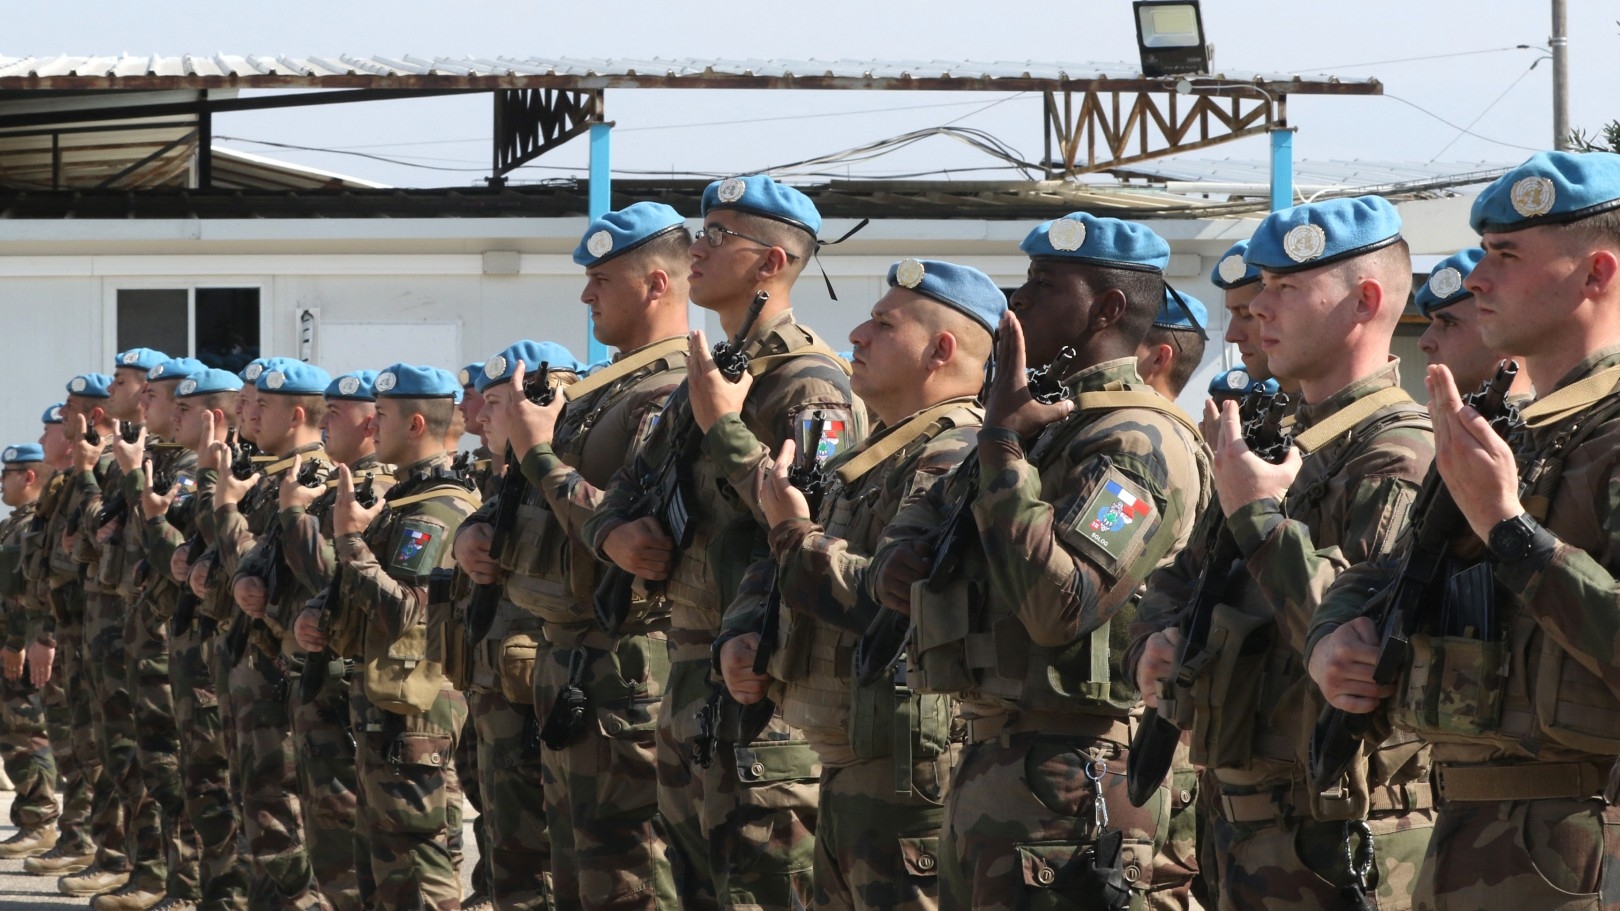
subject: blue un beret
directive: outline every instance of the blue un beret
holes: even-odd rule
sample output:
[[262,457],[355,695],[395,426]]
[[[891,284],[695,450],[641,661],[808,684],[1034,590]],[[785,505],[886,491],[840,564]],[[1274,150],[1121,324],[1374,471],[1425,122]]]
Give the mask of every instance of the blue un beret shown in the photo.
[[63,423],[62,410],[66,403],[58,402],[48,407],[42,414],[41,420],[43,424],[59,424]]
[[1277,273],[1287,273],[1316,268],[1378,250],[1401,240],[1401,219],[1395,207],[1382,197],[1368,195],[1351,198],[1340,198],[1296,206],[1271,213],[1262,223],[1251,238],[1245,256],[1246,264]]
[[1207,307],[1201,301],[1189,294],[1172,289],[1167,285],[1165,291],[1165,299],[1154,320],[1154,325],[1165,329],[1195,331],[1201,336],[1207,339],[1205,332],[1208,319]]
[[260,376],[268,369],[272,369],[272,365],[285,362],[290,359],[267,356],[256,358],[243,367],[237,375],[246,384],[255,384]]
[[44,454],[42,446],[36,443],[22,443],[5,447],[0,453],[0,460],[7,464],[40,462],[44,460]]
[[665,204],[642,200],[616,212],[610,212],[591,221],[573,252],[573,261],[580,266],[591,267],[638,248],[654,238],[681,228],[685,223],[683,217],[673,208]]
[[109,388],[114,378],[106,374],[94,373],[87,373],[75,376],[66,385],[67,391],[72,395],[90,398],[110,398]]
[[1464,282],[1486,253],[1483,249],[1473,248],[1458,253],[1441,261],[1430,274],[1426,282],[1415,290],[1415,305],[1423,316],[1431,318],[1434,312],[1473,296],[1472,292],[1464,288]]
[[255,386],[260,392],[283,395],[323,395],[332,380],[328,372],[317,366],[290,359],[275,359],[280,362],[268,364],[255,382]]
[[147,381],[170,380],[179,380],[209,368],[198,359],[187,357],[180,357],[166,360],[150,368],[147,373]]
[[458,371],[457,378],[463,388],[476,387],[476,382],[485,364],[481,361],[467,364]]
[[532,373],[543,362],[548,363],[551,370],[567,370],[581,375],[585,369],[564,346],[553,342],[539,342],[528,340],[520,340],[487,360],[475,381],[478,392],[482,392],[490,386],[510,379],[515,371],[516,364],[521,360],[527,373]]
[[379,372],[374,382],[374,389],[378,397],[400,398],[448,398],[456,401],[463,391],[453,374],[441,368],[397,363]]
[[1249,245],[1248,239],[1236,243],[1220,257],[1210,276],[1211,282],[1223,291],[1227,291],[1260,281],[1261,276],[1258,268],[1247,263],[1244,258]]
[[144,373],[161,363],[170,359],[168,355],[153,349],[137,347],[118,353],[115,357],[115,367],[137,369]]
[[176,398],[186,398],[223,392],[240,391],[244,385],[242,379],[229,371],[216,368],[211,368],[192,375],[181,381],[175,391]]
[[821,216],[812,201],[799,190],[777,183],[767,175],[751,175],[744,177],[731,177],[708,184],[702,196],[701,213],[704,217],[711,211],[719,209],[734,209],[776,220],[808,232],[814,239],[821,229]]
[[1556,224],[1582,219],[1620,206],[1620,155],[1600,152],[1576,153],[1554,151],[1538,153],[1491,184],[1476,198],[1471,211],[1470,224],[1476,233],[1506,233],[1545,224]]
[[1036,226],[1019,246],[1030,258],[1056,258],[1105,267],[1157,272],[1162,272],[1169,262],[1170,248],[1165,240],[1145,226],[1112,218],[1099,218],[1086,213],[1076,212]]
[[1007,297],[989,276],[977,269],[938,260],[918,260],[908,258],[891,265],[887,277],[889,287],[903,287],[933,299],[972,318],[994,335],[1007,308]]
[[1258,391],[1274,395],[1281,389],[1276,379],[1255,380],[1242,366],[1225,371],[1215,376],[1210,383],[1209,392],[1210,396],[1241,396],[1253,391]]
[[359,370],[334,377],[323,393],[327,399],[338,399],[371,402],[375,402],[376,398],[374,384],[378,372],[369,370]]

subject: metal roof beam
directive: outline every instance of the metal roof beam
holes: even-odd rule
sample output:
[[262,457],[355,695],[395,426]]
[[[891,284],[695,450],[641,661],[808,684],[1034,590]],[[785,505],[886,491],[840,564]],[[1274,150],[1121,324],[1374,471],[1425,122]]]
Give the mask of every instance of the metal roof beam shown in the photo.
[[127,106],[115,108],[33,112],[0,116],[0,131],[16,127],[31,127],[65,122],[76,123],[148,117],[162,117],[308,106],[390,100],[470,93],[477,90],[447,88],[426,90],[370,89],[321,92],[303,92],[246,98],[213,99],[200,101]]

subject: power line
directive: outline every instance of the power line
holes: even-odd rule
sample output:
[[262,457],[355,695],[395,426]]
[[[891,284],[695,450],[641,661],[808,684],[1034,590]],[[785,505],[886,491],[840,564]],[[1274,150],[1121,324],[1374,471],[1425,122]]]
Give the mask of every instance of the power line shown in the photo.
[[1532,152],[1542,151],[1542,149],[1498,140],[1475,133],[1448,120],[1422,106],[1401,97],[1386,93],[1382,96],[1407,105],[1452,128],[1486,142],[1516,149]]
[[[1472,120],[1465,129],[1470,129],[1482,119],[1518,85],[1534,70],[1541,60],[1550,58],[1544,57],[1539,57]],[[1460,131],[1430,159],[1429,164],[1434,162],[1462,137],[1464,131]]]
[[1520,44],[1515,46],[1403,58],[1356,63],[1324,65],[1315,65],[1304,68],[1294,68],[1284,71],[1290,73],[1301,73],[1309,71],[1325,72],[1331,70],[1335,70],[1415,62],[1423,62],[1435,60],[1497,53],[1525,49],[1540,50],[1534,46],[1527,44]]

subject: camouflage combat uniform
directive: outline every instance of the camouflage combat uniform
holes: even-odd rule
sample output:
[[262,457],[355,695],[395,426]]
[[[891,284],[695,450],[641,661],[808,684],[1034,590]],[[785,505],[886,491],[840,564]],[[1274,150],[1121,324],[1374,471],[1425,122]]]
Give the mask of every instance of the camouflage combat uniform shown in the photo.
[[593,615],[592,598],[602,567],[582,542],[584,524],[599,504],[616,468],[634,465],[668,397],[683,378],[687,351],[683,337],[626,352],[565,393],[570,400],[550,444],[539,445],[524,456],[522,469],[535,496],[525,510],[539,537],[506,551],[514,558],[506,595],[543,623],[544,647],[534,672],[534,713],[544,723],[573,676],[589,704],[589,713],[561,749],[542,750],[548,819],[551,826],[555,907],[598,911],[647,911],[678,906],[663,822],[658,816],[656,729],[669,672],[667,604],[637,600],[615,638],[602,630]]
[[[889,909],[921,911],[938,907],[939,840],[946,786],[961,745],[952,735],[954,708],[949,696],[913,693],[905,686],[903,669],[862,685],[851,674],[856,646],[881,608],[864,594],[869,559],[885,526],[906,503],[923,495],[936,479],[954,469],[970,453],[983,413],[970,397],[941,403],[873,434],[859,447],[820,467],[832,485],[815,521],[784,521],[770,532],[781,600],[778,637],[769,671],[781,684],[771,688],[787,723],[803,729],[822,762],[814,864],[815,906],[820,909]],[[751,597],[735,603],[725,618],[727,632],[759,630],[761,601]]]
[[[240,793],[249,853],[254,869],[254,882],[249,891],[249,907],[317,908],[326,906],[315,882],[304,829],[297,774],[299,758],[287,705],[293,684],[285,657],[298,647],[291,640],[290,617],[268,613],[265,619],[254,622],[241,613],[230,622],[249,625],[249,644],[237,665],[227,668],[229,697],[241,760]],[[280,457],[277,461],[260,466],[262,478],[240,503],[214,507],[216,544],[223,582],[228,588],[239,574],[262,576],[269,571],[258,543],[276,529],[280,475],[291,469],[293,456],[326,461],[319,443],[310,443]],[[314,595],[294,576],[292,588],[303,590],[306,599]]]
[[[899,514],[884,535],[868,580],[877,579],[894,550],[937,535],[953,503],[971,509],[982,543],[971,543],[937,594],[921,582],[913,587],[909,682],[917,690],[959,694],[969,739],[947,797],[941,857],[941,905],[948,908],[1008,908],[1071,902],[1100,907],[1144,907],[1170,804],[1163,788],[1140,809],[1132,808],[1124,793],[1132,708],[1139,694],[1121,665],[1134,594],[1150,572],[1184,546],[1209,490],[1207,459],[1197,434],[1171,403],[1141,385],[1131,358],[1088,366],[1063,380],[1077,406],[1068,417],[1045,428],[1027,451],[1004,430],[981,431],[977,457]],[[1093,866],[1115,870],[1108,889]],[[966,488],[975,468],[980,475],[976,495]]]
[[[0,679],[0,754],[6,774],[15,785],[9,819],[22,836],[54,825],[59,813],[55,795],[57,771],[47,731],[43,693],[29,681],[27,667],[19,681]],[[35,524],[38,501],[17,506],[0,524],[0,601],[5,647],[25,652],[29,624],[27,602],[34,596],[25,571],[24,537]]]
[[[1306,674],[1302,651],[1312,612],[1327,588],[1347,564],[1388,554],[1407,525],[1418,485],[1434,454],[1426,412],[1399,393],[1397,364],[1392,363],[1317,403],[1300,404],[1293,429],[1297,436],[1334,419],[1341,431],[1309,449],[1283,503],[1268,499],[1247,505],[1225,520],[1246,563],[1227,589],[1210,635],[1226,642],[1187,696],[1195,714],[1191,746],[1193,762],[1210,769],[1205,869],[1224,908],[1317,908],[1339,902],[1341,888],[1352,884],[1345,848],[1364,844],[1356,823],[1364,819],[1372,834],[1377,908],[1406,909],[1432,819],[1427,752],[1414,736],[1393,737],[1357,765],[1351,781],[1329,793],[1313,794],[1308,775],[1308,742],[1323,702]],[[1178,623],[1191,601],[1204,554],[1202,538],[1173,565],[1152,577],[1132,632],[1138,647],[1152,632]],[[1221,521],[1218,503],[1204,521]]]
[[[724,608],[732,602],[745,568],[770,555],[754,498],[755,479],[807,411],[821,411],[826,420],[843,424],[842,444],[854,444],[864,435],[864,411],[855,404],[843,362],[787,310],[762,321],[744,347],[756,376],[742,414],[724,415],[702,436],[689,418],[684,387],[674,392],[647,445],[645,463],[656,468],[669,456],[691,471],[684,498],[692,513],[693,539],[677,559],[661,593],[671,606],[671,673],[656,729],[660,812],[669,828],[671,853],[682,904],[692,910],[753,905],[780,910],[811,901],[810,873],[816,817],[814,783],[821,765],[801,734],[776,716],[751,742],[734,742],[739,730],[736,703],[719,699],[718,746],[708,766],[696,762],[692,752],[701,732],[700,714],[725,687],[710,677],[711,649]],[[633,469],[620,469],[598,511],[584,525],[584,537],[602,559],[601,544],[614,527],[641,516],[649,479]],[[682,453],[670,452],[677,436],[686,433]]]
[[449,470],[450,456],[442,454],[396,470],[397,485],[387,493],[388,501],[405,505],[385,508],[363,534],[339,535],[335,543],[341,573],[342,622],[360,627],[358,636],[333,634],[342,656],[373,666],[376,675],[419,682],[416,707],[388,703],[393,710],[376,705],[377,692],[368,687],[364,669],[350,678],[351,721],[357,738],[357,768],[360,785],[357,829],[369,839],[369,863],[379,908],[451,910],[460,906],[459,856],[462,795],[452,757],[466,719],[466,701],[441,674],[445,616],[429,617],[427,589],[429,571],[453,565],[450,543],[461,522],[475,510],[478,500]]
[[[1614,606],[1614,579],[1620,568],[1620,537],[1614,532],[1615,476],[1620,452],[1620,398],[1610,391],[1572,413],[1537,419],[1531,410],[1521,437],[1514,440],[1522,479],[1533,479],[1521,499],[1527,510],[1556,540],[1556,548],[1507,563],[1494,561],[1496,627],[1482,635],[1447,635],[1438,626],[1439,603],[1429,602],[1411,638],[1413,661],[1380,712],[1399,730],[1417,733],[1431,744],[1438,813],[1416,885],[1415,906],[1422,909],[1539,908],[1616,908],[1620,899],[1611,875],[1620,859],[1620,797],[1611,770],[1620,747],[1620,664],[1615,651],[1620,620]],[[1342,574],[1316,615],[1310,643],[1363,612],[1369,591],[1381,590],[1393,577],[1388,562],[1356,567]],[[1620,346],[1595,351],[1539,399],[1620,363]],[[1459,567],[1480,561],[1482,544],[1468,533],[1451,552]]]

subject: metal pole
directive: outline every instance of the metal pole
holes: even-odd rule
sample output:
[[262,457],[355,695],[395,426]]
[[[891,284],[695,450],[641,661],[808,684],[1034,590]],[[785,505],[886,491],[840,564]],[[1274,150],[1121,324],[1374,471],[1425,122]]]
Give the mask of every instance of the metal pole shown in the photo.
[[1276,211],[1293,206],[1293,171],[1292,150],[1293,128],[1277,127],[1269,131],[1271,151],[1271,167],[1270,188],[1271,210]]
[[1551,50],[1553,73],[1553,145],[1556,150],[1568,150],[1570,133],[1568,87],[1568,47],[1566,5],[1565,0],[1552,0],[1552,35],[1549,42]]
[[[611,122],[592,123],[589,130],[589,184],[588,213],[592,220],[608,213],[611,208],[610,144]],[[588,347],[587,361],[594,364],[606,359],[609,355],[608,348],[595,338],[593,322],[587,313]]]

